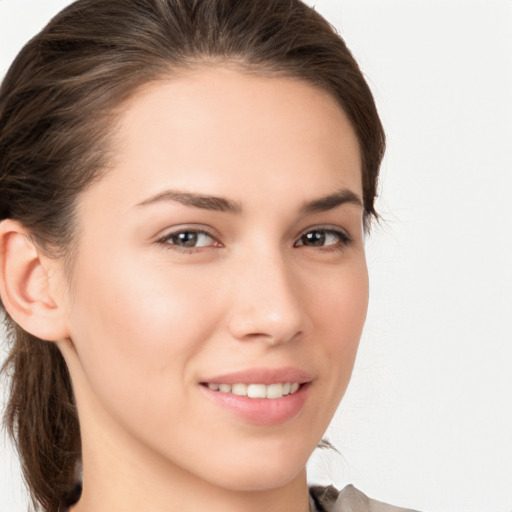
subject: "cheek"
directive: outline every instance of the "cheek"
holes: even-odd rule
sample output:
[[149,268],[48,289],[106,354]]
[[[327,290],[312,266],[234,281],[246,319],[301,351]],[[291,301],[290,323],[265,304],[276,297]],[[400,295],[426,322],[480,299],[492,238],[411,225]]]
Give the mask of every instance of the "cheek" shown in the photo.
[[122,398],[121,403],[131,402],[131,406],[171,407],[175,396],[183,392],[182,383],[192,380],[187,362],[198,352],[218,321],[218,308],[214,297],[191,285],[190,278],[185,272],[171,272],[161,266],[149,265],[112,255],[108,261],[103,260],[101,265],[95,264],[92,257],[81,267],[77,275],[82,276],[77,284],[75,301],[71,321],[72,325],[71,334],[86,377],[95,394],[112,405]]
[[365,260],[361,258],[346,266],[340,266],[339,270],[322,281],[322,286],[310,284],[310,294],[313,298],[310,307],[310,314],[314,317],[316,328],[321,330],[328,341],[328,349],[335,351],[342,350],[350,345],[357,345],[359,340],[366,317],[368,302],[368,275]]
[[316,353],[323,359],[317,363],[331,370],[322,374],[330,390],[329,394],[335,403],[332,412],[340,401],[349,382],[366,317],[368,302],[368,275],[364,256],[349,266],[341,266],[338,272],[332,275],[330,279],[323,280],[322,286],[312,286],[310,296],[312,297],[309,310],[314,324],[314,331],[311,342],[317,345]]

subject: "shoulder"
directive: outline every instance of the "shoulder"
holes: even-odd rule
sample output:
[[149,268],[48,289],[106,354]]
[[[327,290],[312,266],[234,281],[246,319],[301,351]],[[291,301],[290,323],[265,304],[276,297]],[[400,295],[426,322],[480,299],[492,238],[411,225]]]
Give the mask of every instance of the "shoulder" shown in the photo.
[[417,512],[411,509],[407,509],[393,506],[369,498],[363,493],[350,484],[340,492],[331,486],[327,487],[317,486],[310,487],[310,493],[312,504],[312,511],[315,512]]

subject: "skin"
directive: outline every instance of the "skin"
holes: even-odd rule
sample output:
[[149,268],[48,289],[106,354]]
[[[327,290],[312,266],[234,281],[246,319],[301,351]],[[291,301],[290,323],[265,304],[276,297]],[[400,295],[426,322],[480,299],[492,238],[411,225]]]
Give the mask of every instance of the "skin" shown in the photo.
[[[41,267],[37,290],[47,290],[61,331],[57,342],[69,367],[77,399],[83,442],[84,493],[75,511],[281,511],[309,511],[305,463],[325,431],[348,385],[367,309],[368,292],[361,205],[352,200],[322,212],[303,212],[304,204],[346,189],[361,198],[361,164],[357,139],[342,109],[330,95],[299,80],[249,75],[228,67],[206,67],[146,86],[127,103],[115,133],[112,169],[79,198],[77,252],[70,289],[61,262],[40,257]],[[312,377],[304,406],[295,417],[275,425],[256,425],[242,419],[206,397],[200,384],[212,376],[253,368],[291,367],[308,371]],[[221,197],[235,203],[240,212],[207,210],[168,199],[139,205],[166,190]],[[169,234],[197,229],[209,232],[199,237],[199,247],[184,248]],[[320,236],[320,245],[311,244],[305,236],[308,232]]]

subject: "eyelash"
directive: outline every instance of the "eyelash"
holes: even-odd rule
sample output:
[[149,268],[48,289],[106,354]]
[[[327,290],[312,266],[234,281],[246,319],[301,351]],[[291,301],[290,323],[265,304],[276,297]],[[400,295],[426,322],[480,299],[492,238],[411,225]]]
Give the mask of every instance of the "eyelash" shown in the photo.
[[[212,245],[221,245],[212,234],[205,230],[193,228],[186,228],[173,232],[169,233],[164,236],[157,241],[158,244],[164,245],[166,249],[178,251],[187,254],[196,252],[200,250],[204,247],[208,247]],[[196,236],[205,235],[213,240],[213,244],[203,246],[187,247],[181,246],[175,243],[170,243],[171,239],[185,234],[192,234]]]
[[[345,232],[339,229],[320,227],[310,229],[299,236],[298,241],[294,243],[294,247],[309,247],[302,243],[297,245],[299,241],[302,241],[308,235],[315,233],[320,233],[324,236],[334,236],[339,240],[335,243],[327,245],[318,246],[318,249],[324,252],[329,252],[342,251],[352,243],[353,239]],[[314,244],[313,246],[308,246],[315,248]]]
[[[215,246],[220,247],[221,245],[212,234],[205,230],[192,228],[186,228],[173,232],[169,233],[157,240],[157,243],[163,245],[167,249],[181,252],[186,254],[190,254],[201,250],[205,247]],[[345,232],[339,229],[328,228],[324,227],[319,227],[305,231],[302,233],[294,244],[294,247],[316,247],[323,252],[329,252],[342,251],[352,243],[353,239]],[[175,243],[170,243],[170,240],[184,234],[191,234],[197,237],[203,235],[212,239],[213,243],[208,245],[189,247],[181,246]],[[320,233],[324,236],[333,236],[337,238],[337,242],[329,245],[309,246],[303,243],[306,236],[314,233]]]

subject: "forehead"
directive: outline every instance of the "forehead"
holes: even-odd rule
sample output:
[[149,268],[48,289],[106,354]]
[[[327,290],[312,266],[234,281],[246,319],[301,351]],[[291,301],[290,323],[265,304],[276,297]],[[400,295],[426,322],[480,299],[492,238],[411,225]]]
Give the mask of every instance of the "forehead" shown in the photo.
[[338,103],[330,94],[301,80],[272,76],[259,76],[224,67],[205,67],[147,84],[125,104],[114,134],[113,171],[107,175],[107,180],[116,180],[118,191],[125,185],[139,196],[131,201],[141,202],[143,193],[157,193],[159,188],[170,187],[226,195],[238,200],[242,185],[253,184],[261,190],[262,184],[266,188],[283,192],[299,184],[313,196],[325,195],[334,188],[348,187],[361,194],[361,165],[358,141],[347,117]]

